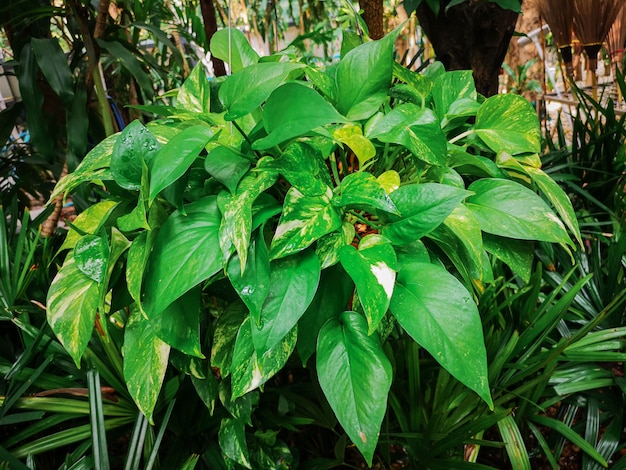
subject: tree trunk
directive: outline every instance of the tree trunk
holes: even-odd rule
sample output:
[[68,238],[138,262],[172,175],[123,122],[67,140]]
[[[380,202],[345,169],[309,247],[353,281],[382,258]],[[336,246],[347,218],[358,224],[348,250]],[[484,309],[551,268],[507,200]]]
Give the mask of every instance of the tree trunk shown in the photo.
[[369,35],[371,39],[380,39],[384,36],[383,13],[383,0],[363,0],[359,3],[363,11],[362,16],[369,30]]
[[423,2],[417,10],[417,15],[421,26],[431,42],[435,51],[437,59],[442,62],[447,70],[472,69],[478,92],[488,97],[498,93],[498,76],[512,36],[514,32],[518,14],[509,10],[505,10],[492,2],[465,2],[451,8],[446,12],[447,0],[440,0],[440,12],[438,16]]
[[[213,0],[200,0],[201,9],[206,39],[206,49],[208,52],[211,39],[217,31],[217,25],[216,14]],[[225,63],[220,59],[211,55],[211,59],[215,76],[222,76],[226,75]]]

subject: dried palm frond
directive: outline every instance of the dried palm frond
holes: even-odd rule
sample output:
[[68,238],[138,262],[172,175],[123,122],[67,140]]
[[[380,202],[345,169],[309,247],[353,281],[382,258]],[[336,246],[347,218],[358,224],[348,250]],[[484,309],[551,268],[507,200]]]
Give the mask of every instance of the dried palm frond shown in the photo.
[[573,75],[571,42],[572,44],[572,33],[574,10],[573,0],[539,0],[538,4],[541,15],[549,26],[566,68],[569,77]]
[[609,51],[613,64],[621,65],[624,57],[624,48],[626,41],[626,5],[622,5],[619,13],[609,32],[607,40],[609,48]]
[[597,57],[602,45],[605,40],[612,25],[615,21],[622,6],[624,0],[574,0],[574,32],[585,48],[589,59],[591,72],[595,72],[597,65]]

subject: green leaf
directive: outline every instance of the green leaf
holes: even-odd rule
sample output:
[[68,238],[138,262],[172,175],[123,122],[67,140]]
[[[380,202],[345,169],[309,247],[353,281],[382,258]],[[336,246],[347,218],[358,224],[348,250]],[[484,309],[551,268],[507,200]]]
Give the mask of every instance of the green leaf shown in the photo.
[[510,238],[501,237],[485,234],[483,237],[484,246],[487,251],[508,265],[515,274],[519,276],[526,283],[530,281],[534,256],[534,243]]
[[369,131],[367,136],[371,139],[377,138],[380,142],[401,144],[405,147],[418,159],[434,165],[443,165],[446,159],[447,147],[447,140],[441,128],[440,121],[432,110],[409,103],[399,105],[377,122]]
[[260,229],[252,239],[249,247],[246,268],[242,274],[239,257],[236,253],[229,259],[227,267],[227,273],[233,287],[248,308],[255,325],[259,325],[261,321],[261,313],[262,307],[270,291],[270,262],[269,253],[261,230]]
[[248,318],[247,311],[244,304],[240,302],[232,302],[221,314],[218,318],[213,337],[213,342],[211,352],[211,366],[219,369],[220,373],[223,378],[231,374],[231,365],[235,341],[239,330],[244,320]]
[[524,98],[518,95],[510,94],[500,94],[489,98],[481,105],[476,117],[475,132],[487,146],[497,153],[504,152],[514,155],[525,153],[539,153],[541,149],[541,131],[536,112],[530,103]]
[[392,369],[377,335],[367,336],[367,323],[364,317],[354,312],[344,312],[336,319],[329,320],[320,331],[317,346],[317,369],[320,385],[333,411],[347,434],[371,466],[374,452],[378,441],[380,427],[387,408],[387,398],[392,379]]
[[231,72],[235,73],[246,67],[259,62],[259,56],[253,48],[249,44],[244,34],[239,30],[235,28],[225,28],[219,30],[212,36],[210,44],[210,50],[212,54],[230,65]]
[[483,267],[483,240],[479,222],[470,210],[461,204],[447,217],[443,223],[428,235],[440,246],[469,284],[476,281],[484,281],[483,276],[484,272]]
[[368,324],[368,336],[375,332],[380,322],[386,313],[393,293],[396,275],[396,254],[390,242],[380,235],[368,235],[361,240],[357,249],[350,245],[344,246],[339,252],[341,264],[353,280],[356,286],[360,301],[363,307]]
[[114,41],[107,41],[97,38],[96,39],[99,46],[110,53],[113,59],[118,59],[122,64],[130,73],[134,77],[142,91],[149,100],[153,100],[154,92],[153,85],[149,74],[144,70],[140,61],[124,46],[122,42]]
[[367,119],[376,113],[387,97],[388,90],[391,85],[394,43],[400,29],[396,30],[377,41],[371,41],[356,47],[346,54],[341,60],[337,69],[336,79],[338,100],[337,109],[345,116],[354,121]]
[[78,367],[80,367],[80,359],[86,348],[91,337],[98,308],[100,304],[100,289],[98,283],[84,274],[78,267],[71,253],[67,256],[63,265],[53,280],[47,296],[47,320],[58,339],[70,355]]
[[97,283],[102,283],[105,277],[108,268],[109,256],[109,247],[106,238],[94,235],[85,235],[78,240],[74,249],[73,255],[76,265],[81,272]]
[[306,196],[317,196],[325,194],[332,185],[326,163],[318,149],[308,144],[301,142],[294,142],[288,146],[279,158],[263,160],[261,164],[262,168],[274,170],[284,177],[293,186]]
[[83,236],[79,231],[85,233],[95,235],[108,219],[112,212],[119,203],[113,200],[105,200],[88,207],[85,211],[81,212],[72,223],[69,231],[64,242],[59,251],[74,248],[78,240]]
[[284,83],[293,71],[304,68],[304,64],[280,62],[263,62],[248,66],[226,79],[219,90],[219,97],[227,111],[225,119],[229,121],[241,118],[258,108],[278,87]]
[[353,224],[344,220],[342,223],[341,230],[330,233],[322,237],[317,241],[315,250],[320,260],[322,270],[334,265],[339,262],[339,251],[343,246],[351,244],[355,237],[356,231]]
[[219,246],[219,225],[222,218],[217,206],[216,196],[209,196],[186,206],[186,216],[176,211],[167,220],[158,233],[145,277],[145,298],[143,306],[150,319],[161,312],[174,301],[192,288],[219,271],[223,264],[223,258]]
[[578,223],[577,217],[571,202],[564,190],[548,175],[540,169],[533,167],[524,165],[524,168],[541,191],[554,207],[562,220],[569,229],[576,239],[581,247],[583,246]]
[[201,311],[200,300],[200,292],[198,287],[189,291],[169,305],[165,310],[151,318],[152,329],[159,338],[170,346],[190,356],[205,358],[201,351],[200,340],[200,315]]
[[403,186],[389,195],[403,217],[394,221],[383,228],[382,234],[394,244],[405,244],[421,238],[439,226],[466,197],[471,194],[465,190],[447,185],[432,183],[412,184]]
[[58,39],[49,39],[31,38],[32,48],[41,71],[51,87],[61,100],[66,107],[70,107],[74,97],[74,82],[71,70],[68,64],[68,60],[60,46]]
[[112,153],[115,143],[119,137],[119,134],[115,134],[103,140],[90,151],[75,171],[69,174],[58,182],[53,191],[49,200],[52,200],[59,195],[71,191],[83,182],[99,179],[103,174],[102,169],[109,167]]
[[271,262],[270,290],[262,309],[260,326],[252,325],[252,342],[257,353],[262,356],[268,351],[273,349],[293,328],[304,313],[314,297],[320,279],[320,268],[318,256],[311,250],[306,250],[295,255]]
[[253,148],[257,150],[265,150],[293,138],[303,136],[318,127],[333,123],[347,122],[318,92],[304,85],[297,83],[288,83],[274,90],[266,102],[264,109],[264,126],[269,135],[264,138],[256,140],[253,144]]
[[489,386],[486,353],[480,316],[471,295],[459,281],[442,267],[428,263],[413,263],[403,265],[399,272],[390,307],[393,314],[405,331],[419,344],[423,347],[453,376],[478,394],[489,406],[493,407]]
[[354,284],[351,278],[340,265],[336,265],[322,271],[318,288],[312,302],[298,322],[299,331],[307,334],[298,334],[297,347],[300,358],[304,366],[315,351],[319,332],[328,319],[337,317],[345,311],[354,292]]
[[223,418],[221,422],[218,434],[218,442],[221,450],[228,458],[249,469],[253,468],[250,462],[249,453],[245,435],[245,422],[239,419]]
[[141,189],[142,184],[142,171],[144,163],[150,166],[154,157],[161,147],[157,140],[145,126],[139,121],[135,120],[124,129],[115,143],[110,163],[111,171],[117,184],[126,189],[133,190]]
[[127,289],[132,298],[139,304],[141,303],[141,288],[144,275],[145,269],[150,251],[150,247],[148,241],[148,231],[143,231],[133,240],[129,249],[127,257],[126,270],[125,276],[126,276]]
[[188,169],[214,135],[213,131],[210,127],[202,125],[197,125],[185,129],[176,135],[162,148],[158,152],[154,157],[151,168],[150,195],[150,201],[153,201],[160,192],[182,176]]
[[430,94],[433,87],[433,83],[432,79],[423,74],[417,73],[405,67],[394,61],[393,66],[393,76],[406,83],[405,87],[401,88],[401,90],[406,90],[412,97],[419,98],[419,102],[425,102]]
[[236,192],[223,207],[223,215],[219,233],[220,245],[225,258],[229,256],[232,243],[239,257],[241,271],[245,271],[249,244],[253,225],[253,205],[263,192],[275,183],[277,176],[274,171],[261,170],[250,173],[243,178],[238,187]]
[[229,147],[220,146],[211,150],[205,159],[205,168],[207,172],[225,186],[233,194],[236,190],[237,186],[242,178],[250,169],[251,163],[248,159],[244,158],[237,152]]
[[331,203],[332,192],[329,187],[326,194],[319,196],[305,196],[294,187],[290,187],[286,195],[282,214],[271,244],[270,255],[272,259],[282,258],[302,251],[324,235],[334,231],[341,227],[342,221],[340,212]]
[[147,31],[153,35],[156,40],[169,48],[171,56],[179,67],[183,70],[183,58],[181,53],[175,44],[170,39],[167,32],[152,24],[140,22],[133,22],[129,25],[135,28],[139,28]]
[[473,77],[472,71],[462,70],[447,72],[436,79],[432,91],[432,96],[434,105],[434,109],[441,121],[450,114],[452,105],[459,100],[468,99],[476,102],[477,94]]
[[466,205],[474,212],[480,223],[482,231],[496,235],[525,240],[536,240],[568,244],[572,243],[562,223],[541,198],[531,190],[514,181],[496,178],[476,180],[468,189],[475,192],[474,196],[469,197]]
[[125,328],[124,341],[124,350],[123,373],[130,394],[139,409],[148,419],[150,423],[154,425],[153,416],[153,411],[161,389],[168,363],[170,346],[159,338],[154,330],[150,321],[144,317],[138,309],[133,309]]
[[253,333],[256,328],[252,325],[249,316],[241,326],[238,333],[233,354],[231,369],[232,373],[232,398],[239,397],[261,386],[283,368],[295,347],[297,336],[297,330],[295,326],[284,335],[277,343],[261,352],[255,349],[253,343]]
[[192,112],[203,113],[210,113],[210,108],[211,94],[209,81],[207,77],[206,68],[201,60],[193,69],[180,88],[176,97],[176,106]]
[[340,187],[341,196],[339,199],[339,205],[351,208],[363,209],[371,211],[372,208],[381,210],[391,214],[400,215],[400,213],[382,185],[372,174],[365,172],[359,172],[347,175],[341,182]]

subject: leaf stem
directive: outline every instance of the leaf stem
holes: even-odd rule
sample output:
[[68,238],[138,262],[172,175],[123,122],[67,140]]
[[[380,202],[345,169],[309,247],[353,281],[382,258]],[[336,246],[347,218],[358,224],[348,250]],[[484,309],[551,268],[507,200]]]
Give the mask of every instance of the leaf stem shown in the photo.
[[474,133],[475,131],[474,129],[470,129],[470,130],[464,132],[456,136],[449,140],[449,143],[453,144],[466,137]]
[[374,223],[373,222],[373,221],[366,218],[361,215],[353,210],[348,210],[347,212],[353,216],[358,221],[367,225],[376,230],[379,230],[383,228],[383,225],[378,225]]

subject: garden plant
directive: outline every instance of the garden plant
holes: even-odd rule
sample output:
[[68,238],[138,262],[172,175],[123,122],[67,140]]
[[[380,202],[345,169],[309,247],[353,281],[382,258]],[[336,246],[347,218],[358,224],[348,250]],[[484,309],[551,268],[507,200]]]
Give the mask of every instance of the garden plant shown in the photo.
[[321,407],[328,406],[367,463],[372,464],[395,375],[400,375],[391,344],[402,344],[408,361],[419,347],[428,352],[461,399],[469,393],[494,411],[500,429],[517,430],[507,411],[494,405],[481,317],[476,301],[495,283],[493,264],[503,263],[523,283],[532,279],[535,241],[558,244],[569,254],[582,244],[574,210],[562,189],[541,168],[541,131],[532,105],[517,95],[498,95],[486,99],[477,93],[470,71],[447,72],[436,62],[421,75],[403,68],[392,60],[396,31],[377,41],[343,44],[341,61],[326,68],[303,64],[289,49],[261,59],[237,30],[222,30],[212,38],[211,52],[229,63],[233,75],[210,83],[200,63],[181,87],[172,106],[143,106],[142,110],[162,117],[145,125],[137,120],[93,148],[74,172],[59,182],[51,197],[67,193],[89,183],[100,199],[75,219],[56,259],[60,267],[47,295],[47,319],[53,331],[78,367],[95,365],[85,353],[96,342],[114,365],[112,380],[124,387],[151,424],[164,385],[175,369],[188,376],[201,399],[220,420],[218,439],[227,467],[265,468],[258,461],[286,459],[276,438],[245,434],[265,389],[307,370],[319,384]]

